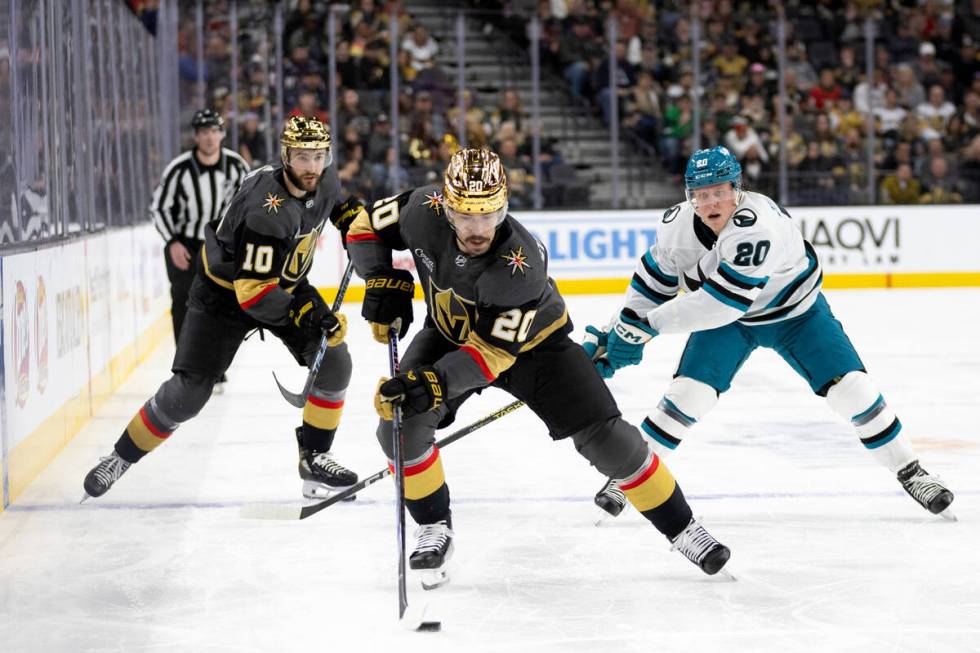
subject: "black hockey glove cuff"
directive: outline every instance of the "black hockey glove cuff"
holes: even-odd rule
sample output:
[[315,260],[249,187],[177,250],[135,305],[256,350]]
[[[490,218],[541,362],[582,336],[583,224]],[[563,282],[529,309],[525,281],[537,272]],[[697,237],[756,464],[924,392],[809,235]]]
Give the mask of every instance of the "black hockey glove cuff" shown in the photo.
[[364,202],[359,198],[351,196],[348,200],[334,207],[329,218],[332,224],[337,228],[341,235],[341,240],[345,250],[347,247],[347,234],[352,223],[356,218],[359,212],[364,210]]
[[413,319],[413,309],[412,304],[415,284],[411,273],[407,270],[391,269],[379,274],[367,278],[365,295],[362,305],[361,315],[372,324],[375,339],[386,344],[388,326],[397,323],[400,338],[405,336]]
[[395,402],[400,403],[403,418],[407,419],[413,416],[437,409],[445,401],[445,384],[441,376],[433,366],[423,366],[398,375],[391,379],[382,380],[379,384],[375,398],[375,409],[382,418],[391,421],[393,417]]

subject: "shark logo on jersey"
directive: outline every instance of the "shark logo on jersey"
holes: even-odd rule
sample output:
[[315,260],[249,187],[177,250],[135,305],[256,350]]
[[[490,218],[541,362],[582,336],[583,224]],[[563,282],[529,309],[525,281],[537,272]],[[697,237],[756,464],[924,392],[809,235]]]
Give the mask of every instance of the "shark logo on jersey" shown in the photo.
[[732,217],[732,221],[739,227],[749,227],[753,225],[757,222],[757,215],[751,208],[742,208],[735,213]]
[[435,285],[430,276],[429,283],[429,289],[430,315],[441,333],[450,341],[459,345],[463,344],[466,340],[476,319],[476,306],[475,302],[461,297],[451,288],[444,290]]
[[527,261],[527,257],[523,251],[523,246],[519,246],[516,251],[512,249],[508,254],[502,255],[499,257],[504,260],[506,264],[511,270],[511,277],[514,277],[517,271],[521,272],[522,276],[526,276],[526,270],[533,268]]
[[278,197],[278,195],[271,192],[268,192],[264,203],[262,207],[266,209],[268,214],[274,212],[277,214],[279,209],[284,202],[283,198]]
[[665,211],[662,218],[662,222],[666,224],[672,221],[676,218],[680,211],[680,205],[675,205]]

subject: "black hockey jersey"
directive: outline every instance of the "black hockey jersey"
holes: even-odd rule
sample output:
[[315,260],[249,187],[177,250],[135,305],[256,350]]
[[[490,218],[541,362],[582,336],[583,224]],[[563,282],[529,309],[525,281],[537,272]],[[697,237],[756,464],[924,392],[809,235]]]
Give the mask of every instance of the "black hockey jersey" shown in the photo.
[[455,235],[446,219],[441,187],[433,185],[420,188],[376,202],[353,222],[347,237],[349,254],[359,275],[366,278],[392,267],[391,250],[411,250],[428,308],[427,324],[436,327],[444,338],[460,347],[439,360],[435,366],[446,380],[449,397],[457,396],[468,390],[488,385],[513,364],[518,356],[529,351],[555,333],[567,334],[571,328],[564,302],[547,273],[547,254],[545,249],[522,225],[509,215],[500,226],[488,252],[478,256],[467,256],[457,249]]
[[335,166],[326,169],[315,191],[302,198],[293,197],[286,189],[282,165],[268,165],[247,175],[221,220],[210,223],[205,231],[205,242],[202,260],[202,271],[212,282],[233,293],[241,309],[260,322],[273,325],[286,323],[293,290],[304,281],[312,264],[317,242],[332,211],[339,207],[340,185]]

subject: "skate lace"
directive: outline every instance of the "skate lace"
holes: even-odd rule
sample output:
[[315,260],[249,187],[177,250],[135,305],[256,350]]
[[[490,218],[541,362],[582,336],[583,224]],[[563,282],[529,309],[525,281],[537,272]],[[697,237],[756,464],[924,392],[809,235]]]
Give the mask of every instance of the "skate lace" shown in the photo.
[[627,503],[627,499],[623,491],[618,486],[617,482],[612,482],[606,488],[603,493],[621,505],[625,505]]
[[671,550],[677,550],[694,563],[698,565],[706,553],[719,544],[701,525],[698,521],[693,520],[673,541]]
[[112,455],[100,458],[100,464],[94,472],[95,476],[103,485],[108,486],[114,483],[128,468],[131,465],[114,454]]
[[446,524],[445,520],[431,524],[421,524],[416,532],[418,539],[416,553],[431,551],[441,551],[446,545],[453,533]]
[[313,464],[326,472],[330,474],[345,473],[349,471],[335,460],[330,452],[321,452],[315,454],[313,457]]
[[922,472],[911,477],[903,483],[906,488],[912,496],[922,503],[927,504],[938,495],[946,489],[940,477]]

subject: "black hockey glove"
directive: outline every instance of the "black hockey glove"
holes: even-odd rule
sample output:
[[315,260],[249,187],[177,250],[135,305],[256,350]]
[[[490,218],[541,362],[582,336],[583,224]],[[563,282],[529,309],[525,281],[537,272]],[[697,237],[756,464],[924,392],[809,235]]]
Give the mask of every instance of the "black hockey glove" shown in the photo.
[[356,218],[359,212],[364,209],[364,204],[362,200],[352,195],[348,200],[335,206],[331,212],[329,220],[337,228],[341,235],[341,240],[345,250],[347,247],[347,234],[352,223]]
[[328,346],[335,346],[343,342],[346,332],[346,317],[340,313],[335,313],[318,297],[300,296],[293,299],[289,312],[289,319],[295,326],[309,333],[315,338],[319,338],[322,332],[328,334]]
[[403,338],[413,320],[413,310],[412,303],[414,292],[414,280],[409,270],[391,269],[376,276],[369,277],[366,281],[366,289],[361,314],[370,324],[374,340],[387,344],[389,325],[398,329],[399,338]]
[[445,388],[444,381],[433,366],[423,366],[398,375],[390,379],[382,379],[379,383],[375,398],[375,408],[380,417],[389,421],[393,419],[395,402],[400,404],[403,419],[437,409],[445,400]]

